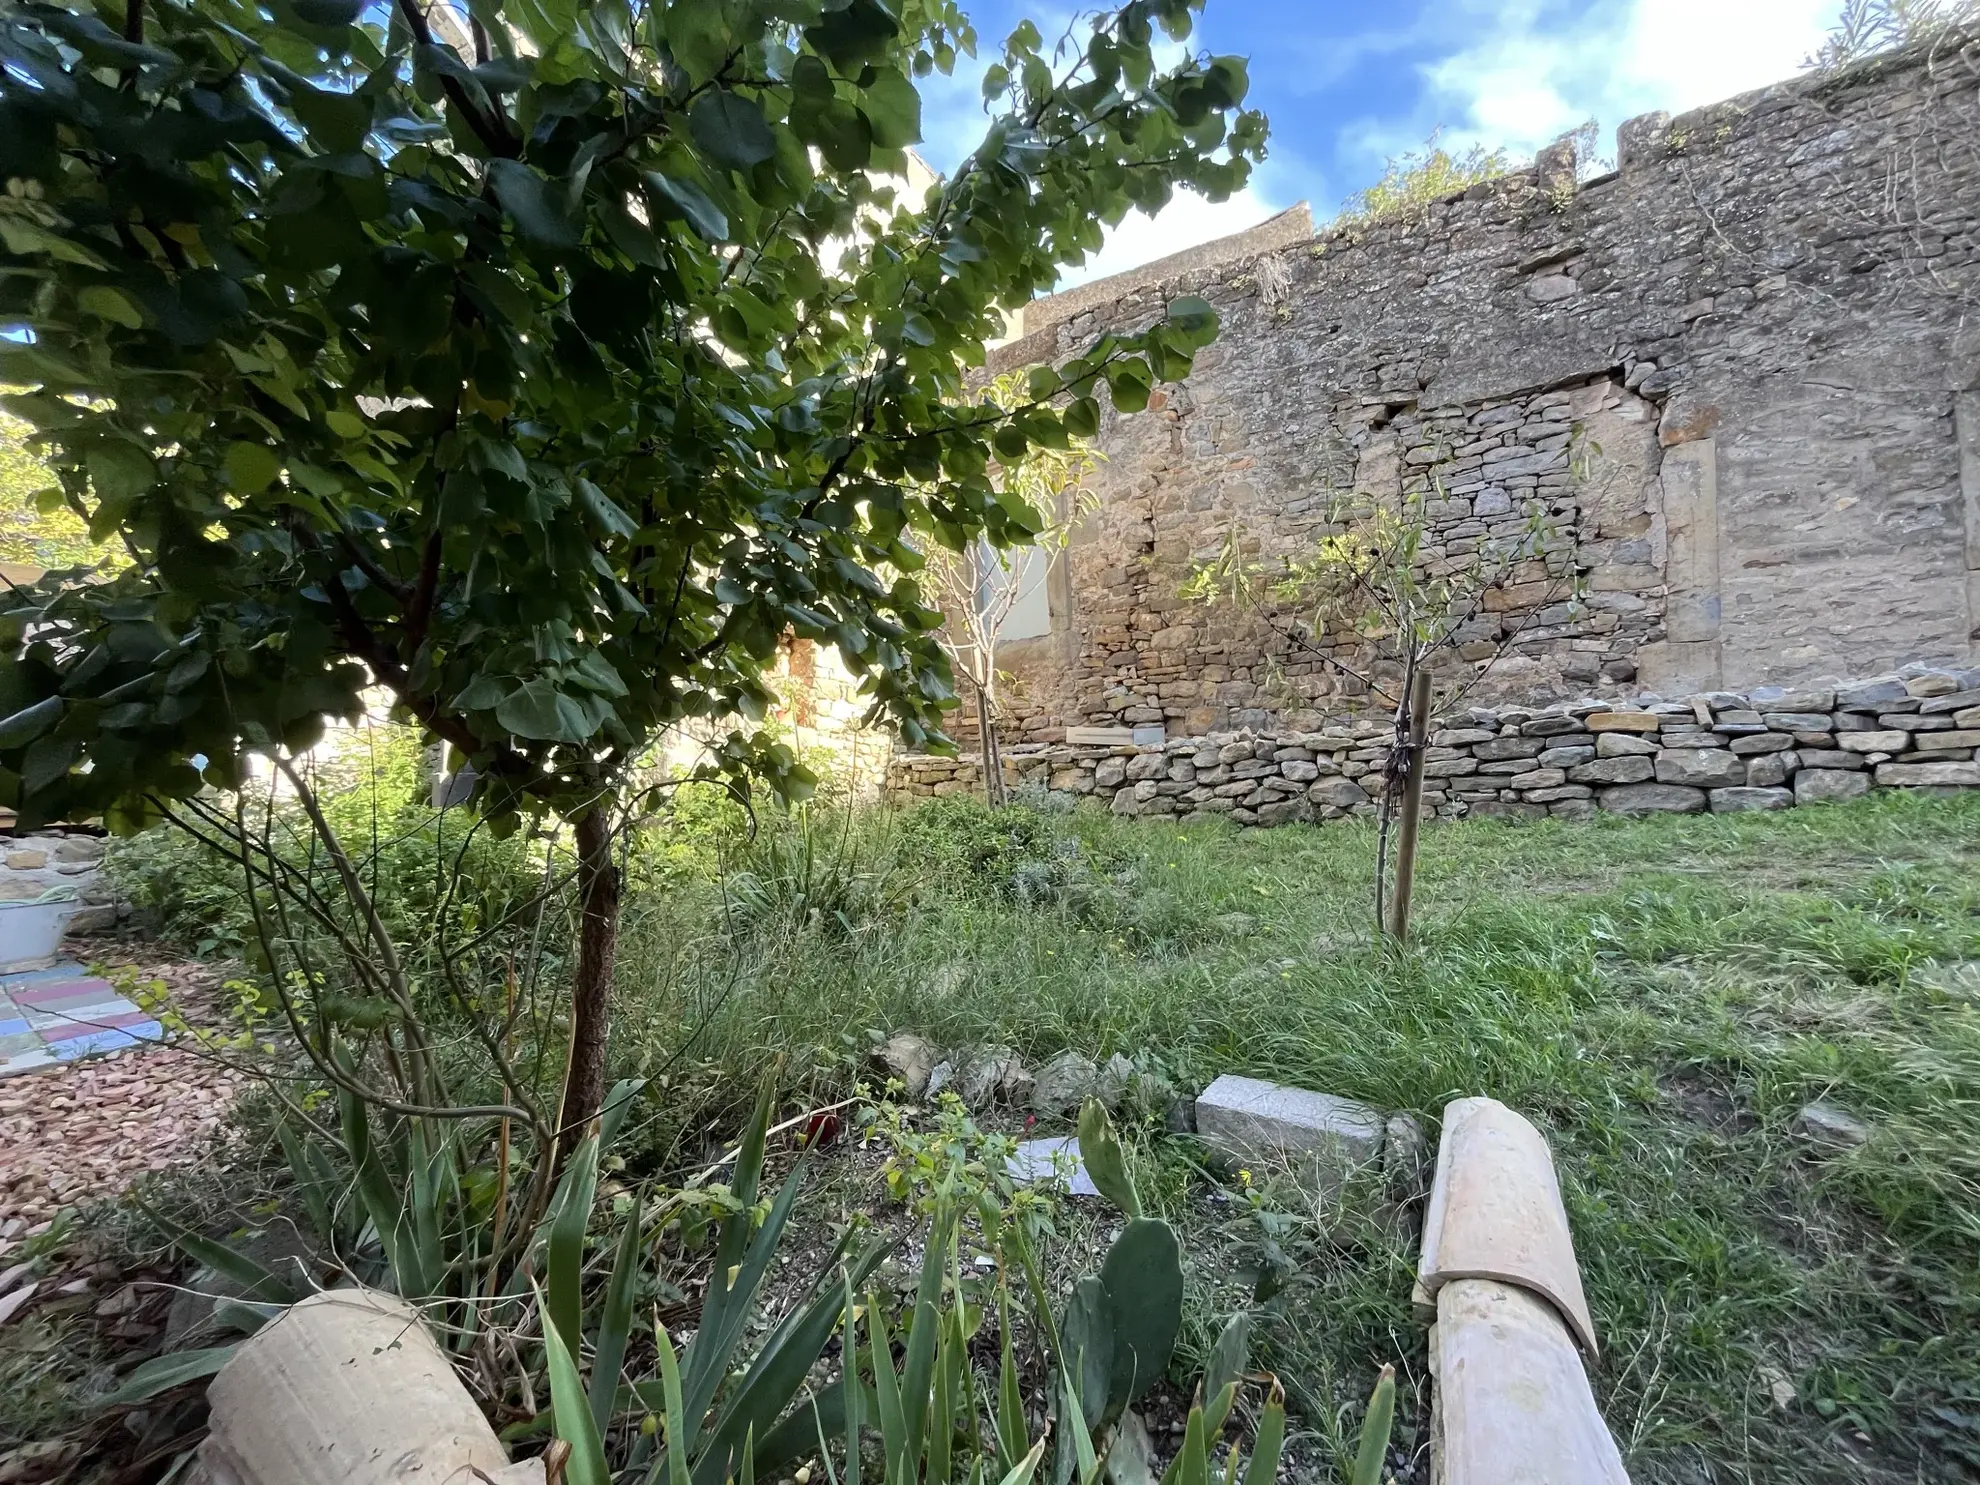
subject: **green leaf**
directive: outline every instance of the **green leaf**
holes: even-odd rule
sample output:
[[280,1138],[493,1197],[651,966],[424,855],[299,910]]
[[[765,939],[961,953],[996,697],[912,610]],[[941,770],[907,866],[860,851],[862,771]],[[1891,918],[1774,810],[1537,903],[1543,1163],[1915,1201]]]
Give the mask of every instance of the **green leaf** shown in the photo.
[[354,24],[362,13],[367,0],[291,0],[292,7],[298,17],[310,25],[329,27],[342,27]]
[[531,167],[515,159],[497,159],[489,165],[489,179],[498,200],[525,238],[543,247],[562,250],[578,246],[579,232],[564,210],[564,192]]
[[96,1405],[101,1408],[123,1407],[145,1402],[164,1392],[189,1382],[214,1376],[231,1358],[239,1347],[238,1342],[227,1345],[175,1352],[148,1359],[127,1373],[121,1385]]
[[1097,400],[1089,395],[1073,399],[1064,409],[1063,422],[1066,432],[1075,438],[1090,439],[1098,434],[1100,419],[1100,408]]
[[41,737],[59,721],[63,714],[66,704],[60,696],[52,696],[43,699],[0,720],[0,749],[11,750],[21,748]]
[[223,469],[229,485],[241,494],[256,494],[266,489],[280,474],[280,461],[275,452],[264,444],[234,441],[227,446],[223,462]]
[[643,178],[657,215],[685,220],[696,233],[711,242],[726,241],[729,234],[729,224],[723,211],[693,181],[649,171]]
[[126,442],[116,441],[92,445],[86,456],[86,465],[91,482],[100,497],[108,501],[123,503],[149,489],[157,480],[157,466],[145,452]]
[[700,150],[719,165],[732,169],[748,170],[775,154],[776,141],[757,102],[724,88],[703,93],[692,106],[689,116],[690,132]]
[[582,742],[596,732],[597,724],[576,703],[547,680],[531,679],[512,692],[496,707],[496,719],[501,726],[520,738],[573,743]]
[[1151,387],[1148,370],[1141,363],[1132,361],[1112,364],[1107,370],[1106,375],[1112,400],[1117,411],[1128,414],[1137,413],[1145,409],[1148,403]]
[[1206,344],[1215,338],[1219,324],[1219,313],[1205,300],[1196,296],[1184,296],[1171,301],[1168,307],[1167,323],[1184,333],[1192,344],[1198,346]]
[[862,63],[881,55],[900,30],[900,23],[881,0],[852,0],[849,4],[827,9],[819,24],[808,29],[805,34],[807,42],[818,52],[830,60],[841,73],[848,73]]
[[[544,1324],[543,1333],[550,1383],[552,1412],[556,1435],[571,1446],[563,1477],[571,1485],[612,1485],[611,1474],[605,1462],[603,1441],[594,1420],[577,1367],[555,1324]],[[542,1308],[542,1296],[537,1297]]]
[[896,68],[878,69],[876,79],[863,89],[863,111],[868,119],[873,143],[883,149],[903,148],[921,141],[921,100],[912,82]]
[[92,285],[82,289],[77,296],[78,304],[85,312],[132,329],[141,328],[144,322],[143,313],[131,298],[115,287],[104,285]]

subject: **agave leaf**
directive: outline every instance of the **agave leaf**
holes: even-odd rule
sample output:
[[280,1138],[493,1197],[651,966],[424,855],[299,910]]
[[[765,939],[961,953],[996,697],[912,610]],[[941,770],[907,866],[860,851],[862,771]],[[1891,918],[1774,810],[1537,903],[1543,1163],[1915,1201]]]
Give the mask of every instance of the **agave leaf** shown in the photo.
[[176,1246],[205,1267],[241,1286],[244,1293],[238,1299],[277,1304],[291,1303],[303,1296],[299,1286],[260,1261],[169,1219],[139,1200],[138,1206],[158,1227],[169,1235]]
[[1395,1395],[1395,1368],[1385,1364],[1372,1394],[1364,1419],[1351,1479],[1353,1485],[1379,1485],[1384,1458],[1390,1441]]
[[1233,1407],[1239,1385],[1235,1380],[1228,1383],[1215,1394],[1202,1402],[1206,1412],[1206,1431],[1212,1439],[1219,1437]]
[[1261,1414],[1255,1431],[1252,1455],[1245,1472],[1244,1485],[1275,1485],[1286,1426],[1286,1417],[1283,1392],[1274,1380],[1271,1394]]
[[932,1394],[932,1372],[940,1330],[938,1307],[943,1283],[943,1263],[954,1232],[955,1211],[946,1205],[937,1214],[929,1232],[903,1364],[902,1381],[906,1452],[910,1463],[921,1459]]
[[954,1434],[956,1399],[953,1393],[953,1371],[951,1353],[955,1343],[953,1329],[944,1315],[938,1319],[938,1345],[933,1374],[926,1454],[927,1461],[925,1477],[930,1482],[948,1482],[951,1476],[951,1453]]
[[1026,1447],[1028,1430],[1023,1406],[1022,1391],[1015,1361],[1008,1286],[1000,1281],[999,1291],[1000,1349],[999,1389],[997,1413],[997,1435],[999,1447],[999,1466],[1007,1472],[1015,1468],[1020,1461],[1020,1452]]
[[596,1190],[598,1147],[596,1136],[587,1136],[574,1151],[565,1174],[564,1198],[551,1225],[547,1250],[546,1275],[548,1328],[556,1328],[568,1350],[580,1346],[582,1310],[582,1266],[585,1240]]
[[626,1117],[638,1096],[646,1088],[647,1080],[643,1078],[622,1079],[610,1089],[602,1105],[599,1120],[598,1140],[601,1152],[609,1152],[614,1144]]
[[854,1287],[849,1274],[841,1269],[843,1314],[841,1407],[846,1452],[843,1485],[860,1485],[860,1431],[862,1420],[873,1417],[866,1400],[872,1395],[861,1390],[858,1374],[857,1315],[854,1299]]
[[[808,1303],[793,1311],[767,1338],[747,1374],[724,1406],[714,1425],[702,1431],[708,1442],[695,1450],[694,1479],[702,1485],[721,1485],[736,1461],[736,1452],[750,1431],[768,1433],[799,1392],[838,1323],[842,1298],[825,1286],[816,1287]],[[863,1283],[892,1249],[892,1239],[872,1243],[852,1265],[852,1281]]]
[[290,1168],[292,1179],[308,1213],[318,1241],[334,1249],[337,1236],[332,1219],[332,1197],[334,1188],[325,1186],[309,1157],[306,1137],[299,1137],[285,1118],[276,1124],[276,1134]]
[[1000,1485],[1028,1485],[1045,1448],[1046,1440],[1042,1437],[1034,1444],[1023,1458],[1004,1475]]
[[596,1340],[589,1389],[590,1403],[595,1423],[602,1435],[609,1426],[619,1392],[620,1371],[633,1322],[634,1295],[639,1263],[644,1194],[635,1192],[632,1208],[623,1232],[608,1285]]
[[[339,1104],[345,1143],[352,1162],[360,1203],[383,1248],[395,1287],[402,1296],[417,1300],[426,1297],[416,1249],[411,1244],[405,1209],[406,1198],[381,1161],[373,1144],[369,1108],[351,1088],[339,1086]],[[333,1039],[330,1052],[347,1078],[356,1079],[356,1066],[343,1044]]]
[[[666,1443],[665,1464],[670,1485],[685,1485],[689,1478],[686,1447],[689,1426],[684,1408],[681,1373],[670,1338],[664,1325],[656,1324],[656,1339],[662,1373],[664,1402],[663,1419]],[[653,1475],[660,1474],[658,1465]]]
[[213,1376],[233,1355],[239,1343],[182,1351],[152,1358],[142,1363],[126,1375],[121,1385],[96,1405],[103,1408],[127,1406],[147,1401],[163,1392],[188,1382]]
[[906,1454],[906,1427],[899,1381],[892,1358],[892,1341],[876,1294],[869,1293],[867,1301],[868,1330],[875,1382],[876,1406],[881,1428],[885,1461],[890,1482]]
[[[595,1423],[575,1361],[554,1324],[544,1324],[543,1331],[550,1385],[553,1422],[556,1435],[571,1447],[562,1478],[570,1485],[611,1485],[611,1476],[605,1461],[603,1441]],[[544,1308],[543,1296],[538,1292],[539,1310]]]

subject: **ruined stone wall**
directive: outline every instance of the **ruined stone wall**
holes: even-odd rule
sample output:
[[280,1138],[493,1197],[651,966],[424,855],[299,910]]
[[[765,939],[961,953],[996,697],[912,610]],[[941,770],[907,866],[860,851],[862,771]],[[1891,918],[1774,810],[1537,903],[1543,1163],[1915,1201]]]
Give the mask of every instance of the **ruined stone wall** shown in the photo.
[[[1634,705],[1588,700],[1536,708],[1471,706],[1437,719],[1425,755],[1425,805],[1441,817],[1590,818],[1597,810],[1626,814],[1768,810],[1859,798],[1875,788],[1980,789],[1980,668],[1913,667],[1909,671],[1831,687],[1763,687]],[[1263,827],[1374,814],[1385,787],[1394,725],[1365,718],[1308,731],[1246,729],[1162,740],[1017,745],[1003,754],[1006,784],[1102,803],[1115,814],[1197,820],[1219,817]],[[975,758],[911,756],[892,761],[887,794],[899,802],[982,790]]]
[[1056,742],[1069,726],[1154,724],[1195,736],[1221,729],[1308,730],[1378,709],[1355,685],[1245,611],[1184,602],[1181,584],[1231,534],[1265,560],[1310,549],[1339,499],[1427,502],[1426,564],[1456,565],[1541,510],[1555,537],[1467,629],[1438,693],[1527,703],[1811,682],[1928,661],[1980,659],[1980,49],[1881,60],[1838,78],[1798,80],[1673,119],[1654,114],[1623,126],[1615,173],[1581,182],[1567,150],[1410,217],[1308,238],[1292,214],[1231,242],[1026,307],[1024,338],[997,351],[994,371],[1077,353],[1108,328],[1146,324],[1175,295],[1201,294],[1219,309],[1223,332],[1184,384],[1159,389],[1145,414],[1103,419],[1098,506],[1051,577],[1051,634],[1001,647],[1013,737]]

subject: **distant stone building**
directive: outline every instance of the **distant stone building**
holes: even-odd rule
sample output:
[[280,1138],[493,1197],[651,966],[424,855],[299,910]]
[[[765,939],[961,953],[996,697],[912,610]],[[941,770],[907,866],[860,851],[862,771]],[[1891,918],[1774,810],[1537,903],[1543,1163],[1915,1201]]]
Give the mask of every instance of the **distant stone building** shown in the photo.
[[1021,337],[993,352],[993,371],[1074,355],[1108,328],[1144,325],[1178,294],[1204,295],[1220,310],[1223,332],[1183,385],[1161,389],[1144,415],[1103,418],[1097,510],[1043,581],[1043,600],[1001,647],[1014,738],[1055,741],[1075,726],[1161,724],[1170,737],[1238,726],[1299,728],[1367,707],[1335,673],[1279,643],[1253,618],[1183,602],[1180,585],[1234,528],[1269,556],[1311,546],[1336,496],[1431,496],[1430,561],[1457,560],[1543,501],[1584,581],[1585,599],[1571,607],[1536,572],[1468,635],[1463,666],[1483,665],[1519,629],[1479,694],[1516,701],[1694,691],[1877,673],[1914,660],[1973,664],[1980,649],[1980,49],[1878,59],[1839,76],[1802,78],[1684,115],[1637,117],[1619,130],[1618,169],[1588,180],[1565,144],[1524,170],[1401,218],[1314,235],[1304,206],[1241,235],[1025,306]]

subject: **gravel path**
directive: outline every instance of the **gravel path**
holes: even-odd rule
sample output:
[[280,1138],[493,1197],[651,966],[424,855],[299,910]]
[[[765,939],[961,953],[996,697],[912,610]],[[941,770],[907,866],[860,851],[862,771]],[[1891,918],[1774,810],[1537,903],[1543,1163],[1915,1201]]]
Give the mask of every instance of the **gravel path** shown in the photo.
[[[144,1174],[195,1161],[206,1152],[246,1077],[195,1053],[171,1047],[143,1047],[79,1061],[0,1081],[0,1268],[25,1239],[43,1232],[64,1208],[122,1191]],[[171,999],[191,1017],[198,1018],[220,976],[210,966],[136,962],[141,977],[165,979]],[[122,956],[78,954],[113,965],[132,962],[127,950]]]

